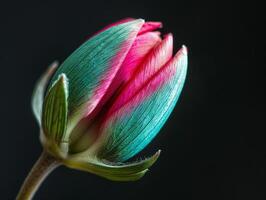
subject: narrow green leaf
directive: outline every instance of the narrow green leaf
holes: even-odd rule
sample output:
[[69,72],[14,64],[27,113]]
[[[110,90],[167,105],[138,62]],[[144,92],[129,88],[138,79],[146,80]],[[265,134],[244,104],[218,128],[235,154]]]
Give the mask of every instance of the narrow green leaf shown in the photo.
[[67,138],[65,134],[66,131],[67,121],[68,105],[67,101],[68,95],[68,86],[67,79],[65,75],[66,74],[61,74],[57,80],[53,84],[53,85],[48,92],[45,98],[43,109],[42,122],[43,130],[45,135],[49,138],[54,139],[54,141],[58,143],[58,144],[62,142],[67,142]]
[[100,160],[97,160],[87,159],[84,157],[78,157],[78,156],[65,160],[64,163],[67,167],[76,169],[89,172],[114,181],[134,181],[140,179],[147,172],[149,167],[150,167],[155,163],[158,158],[160,154],[160,150],[159,150],[152,156],[151,157],[144,160],[126,164],[114,163],[108,163],[104,161]]
[[54,61],[48,68],[44,73],[39,79],[36,83],[35,87],[33,91],[32,100],[31,99],[32,108],[34,115],[37,120],[40,126],[41,124],[41,116],[43,103],[44,95],[45,90],[48,83],[48,82],[58,66],[58,62],[56,61]]

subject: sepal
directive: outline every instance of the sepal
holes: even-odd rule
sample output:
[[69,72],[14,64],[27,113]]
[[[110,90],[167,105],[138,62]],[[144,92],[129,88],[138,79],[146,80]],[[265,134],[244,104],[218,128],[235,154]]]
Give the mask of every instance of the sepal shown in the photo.
[[58,144],[64,143],[68,142],[68,136],[64,133],[66,133],[67,122],[68,110],[68,101],[67,103],[68,95],[68,82],[66,77],[63,73],[58,77],[57,81],[55,81],[50,89],[47,94],[43,105],[42,122],[42,126],[44,133],[44,134],[48,139],[53,141]]
[[160,150],[159,150],[152,156],[148,158],[141,161],[137,161],[132,163],[127,163],[123,164],[119,163],[108,163],[107,161],[96,159],[88,159],[88,157],[81,157],[75,156],[71,158],[67,159],[64,160],[64,163],[67,167],[80,170],[89,172],[100,176],[113,181],[135,181],[141,178],[156,161],[158,158],[160,154]]
[[31,102],[33,112],[36,119],[39,125],[41,126],[41,117],[44,95],[46,87],[51,77],[57,68],[58,66],[58,62],[56,61],[54,61],[43,74],[36,83],[36,84],[33,91]]

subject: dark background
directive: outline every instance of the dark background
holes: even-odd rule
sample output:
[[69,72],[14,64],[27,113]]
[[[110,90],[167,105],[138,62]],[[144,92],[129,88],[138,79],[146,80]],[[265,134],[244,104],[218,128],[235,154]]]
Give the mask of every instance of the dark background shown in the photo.
[[263,29],[265,25],[263,5],[255,1],[244,2],[240,1],[212,1],[208,2],[183,0],[173,1],[97,1],[82,1],[42,3],[20,1],[0,3],[0,42],[1,132],[0,153],[1,157],[0,174],[0,199],[14,199],[23,180],[41,152],[41,146],[38,140],[38,127],[31,112],[30,103],[31,94],[35,81],[52,61],[57,59],[61,62],[89,36],[109,23],[125,17],[139,17],[149,20],[161,20],[164,24],[163,33],[171,32],[174,34],[176,51],[183,43],[189,47],[189,69],[186,83],[179,102],[174,112],[155,140],[144,150],[143,155],[149,155],[158,149],[162,149],[162,155],[146,176],[138,182],[124,183],[111,182],[93,175],[61,167],[51,174],[37,193],[35,199],[118,199],[178,199],[182,200],[207,199],[214,200],[218,199],[261,200],[266,198],[265,189],[265,84],[265,33]]

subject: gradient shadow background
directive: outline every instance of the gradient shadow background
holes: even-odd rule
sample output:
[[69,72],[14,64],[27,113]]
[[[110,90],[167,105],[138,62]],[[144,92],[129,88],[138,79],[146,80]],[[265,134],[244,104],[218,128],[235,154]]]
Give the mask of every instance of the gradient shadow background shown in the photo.
[[184,43],[189,49],[189,69],[186,83],[177,107],[167,123],[153,142],[140,155],[150,155],[158,149],[162,149],[162,156],[141,181],[129,183],[115,183],[83,172],[71,170],[61,167],[51,174],[38,192],[35,199],[107,199],[178,199],[182,200],[207,199],[222,199],[261,200],[265,199],[265,62],[265,15],[261,5],[254,1],[246,3],[234,1],[180,1],[98,1],[82,1],[42,3],[20,1],[0,3],[0,54],[1,72],[0,76],[1,96],[1,143],[0,147],[1,157],[0,173],[1,181],[0,190],[2,199],[14,199],[23,180],[41,152],[41,148],[38,138],[38,127],[30,109],[30,98],[35,81],[52,61],[57,59],[61,62],[89,36],[110,22],[129,16],[149,20],[161,20],[164,24],[163,33],[172,32],[175,40],[175,51]]

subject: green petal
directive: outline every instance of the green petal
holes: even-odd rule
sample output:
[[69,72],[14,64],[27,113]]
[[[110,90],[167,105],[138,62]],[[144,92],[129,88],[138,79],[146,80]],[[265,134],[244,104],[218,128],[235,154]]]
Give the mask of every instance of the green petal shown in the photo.
[[113,163],[108,163],[104,161],[100,160],[85,159],[87,158],[85,157],[78,157],[78,156],[64,160],[64,163],[67,167],[76,169],[89,172],[114,181],[134,181],[139,179],[144,176],[144,175],[148,170],[148,168],[152,166],[156,161],[158,158],[160,154],[160,150],[159,150],[152,156],[151,157],[144,160],[131,163],[127,164]]
[[43,102],[45,90],[48,83],[48,82],[58,66],[58,62],[56,61],[54,61],[48,68],[45,72],[39,79],[36,83],[35,87],[33,91],[31,103],[33,112],[36,119],[40,126],[41,124],[41,117]]
[[46,95],[43,108],[42,123],[44,133],[48,139],[52,139],[56,142],[59,143],[63,142],[67,142],[67,136],[65,135],[67,123],[68,103],[67,104],[68,92],[68,85],[66,76],[63,74],[61,74],[58,79],[53,85],[48,92],[48,94]]

